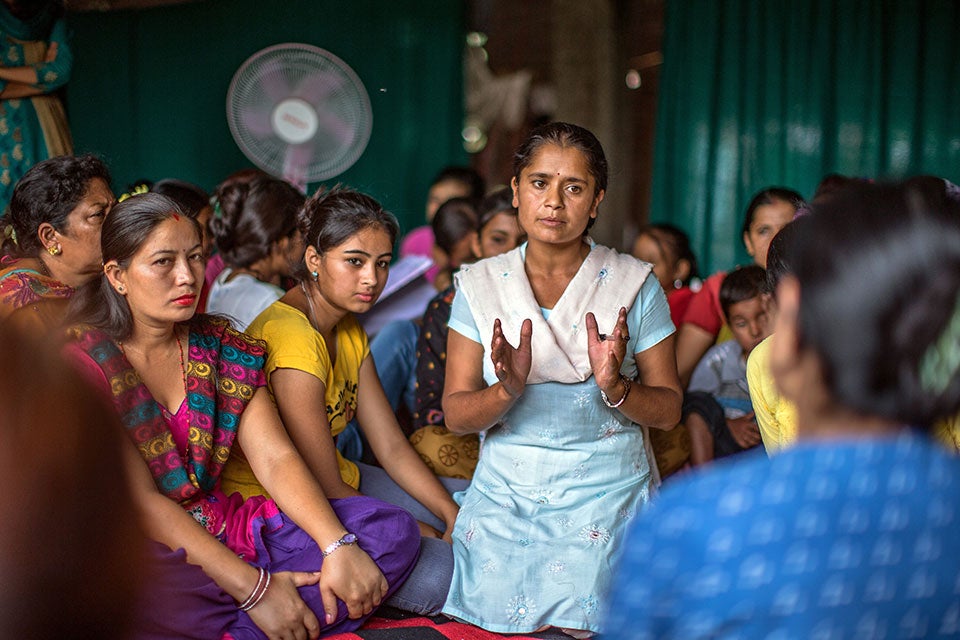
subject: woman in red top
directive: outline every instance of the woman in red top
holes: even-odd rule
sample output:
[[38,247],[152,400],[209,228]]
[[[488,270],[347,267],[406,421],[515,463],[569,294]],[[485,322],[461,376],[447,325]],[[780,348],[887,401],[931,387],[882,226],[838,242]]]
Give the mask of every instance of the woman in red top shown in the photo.
[[[715,342],[725,321],[719,302],[719,290],[725,273],[721,272],[708,278],[699,293],[693,297],[678,327],[677,342],[677,360],[681,383],[686,388],[693,370],[703,355]],[[792,220],[804,200],[798,192],[782,187],[768,187],[757,193],[748,205],[742,229],[742,238],[748,254],[753,258],[755,264],[765,268],[767,252],[770,242],[780,229]]]
[[692,250],[688,235],[677,227],[668,223],[650,224],[641,230],[634,243],[632,253],[634,257],[654,265],[653,270],[667,296],[672,321],[678,327],[690,303],[696,292],[700,290],[696,258]]

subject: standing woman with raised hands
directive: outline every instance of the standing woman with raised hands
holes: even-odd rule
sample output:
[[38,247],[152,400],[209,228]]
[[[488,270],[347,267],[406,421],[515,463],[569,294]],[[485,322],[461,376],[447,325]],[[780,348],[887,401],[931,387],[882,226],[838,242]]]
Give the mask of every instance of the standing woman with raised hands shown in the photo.
[[[150,582],[139,628],[155,637],[313,638],[356,628],[406,578],[416,558],[417,529],[412,517],[395,507],[366,497],[329,502],[287,436],[264,387],[264,345],[230,328],[226,320],[194,313],[205,270],[200,226],[163,195],[148,193],[131,197],[115,207],[102,227],[103,276],[79,291],[71,306],[76,341],[67,352],[112,399],[130,439],[123,462],[149,536],[162,544],[154,557],[159,578]],[[247,452],[247,460],[276,501],[259,497],[247,500],[221,490],[220,475],[232,447],[239,445]]]
[[456,433],[487,432],[470,488],[459,497],[461,509],[454,532],[455,574],[444,613],[499,633],[527,633],[556,626],[579,638],[599,631],[599,601],[609,584],[612,559],[622,543],[626,525],[650,497],[652,475],[642,427],[670,429],[679,421],[681,396],[676,369],[670,316],[666,298],[650,265],[591,242],[586,234],[597,215],[607,184],[607,163],[600,143],[589,131],[567,123],[551,123],[534,130],[514,155],[513,203],[528,241],[513,251],[462,268],[451,314],[443,406],[448,429]]

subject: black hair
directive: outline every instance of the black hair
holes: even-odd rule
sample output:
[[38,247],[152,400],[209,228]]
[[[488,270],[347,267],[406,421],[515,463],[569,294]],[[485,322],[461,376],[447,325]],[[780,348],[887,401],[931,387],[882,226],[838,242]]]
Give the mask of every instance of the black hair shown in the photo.
[[944,196],[943,181],[937,188],[906,184],[854,185],[813,206],[813,211],[798,231],[793,267],[800,286],[799,334],[801,347],[813,350],[822,362],[825,386],[839,404],[864,414],[926,427],[937,419],[955,415],[960,409],[960,352],[956,351],[960,340],[960,205]]
[[721,307],[725,316],[729,317],[730,307],[734,304],[760,296],[765,291],[765,268],[755,265],[738,267],[727,274],[724,278],[719,291],[719,299]]
[[[185,215],[174,201],[158,193],[145,193],[129,197],[115,206],[105,220],[101,232],[101,248],[104,264],[115,260],[121,268],[127,268],[131,260],[147,240],[152,232],[164,221],[181,216],[191,221],[198,234],[198,240],[202,239],[202,231],[196,219]],[[109,282],[105,273],[78,289],[71,299],[68,314],[68,324],[84,323],[102,330],[115,340],[123,340],[131,334],[133,325],[132,316],[126,298],[118,293]]]
[[697,260],[692,248],[689,237],[681,228],[669,223],[652,223],[641,229],[638,235],[646,234],[661,246],[661,251],[665,244],[677,261],[686,260],[690,266],[689,274],[682,283],[685,287],[693,279],[699,276]]
[[[391,245],[395,244],[399,231],[399,226],[395,217],[387,211],[373,198],[358,191],[337,185],[330,189],[321,188],[305,202],[298,216],[298,227],[303,235],[305,246],[313,246],[318,253],[322,254],[342,244],[355,234],[367,228],[381,228],[388,233]],[[295,277],[299,280],[308,280],[309,273],[302,259],[296,267]]]
[[485,181],[481,175],[471,167],[461,166],[447,166],[442,169],[433,179],[430,184],[430,188],[442,182],[451,181],[456,181],[468,187],[469,191],[467,197],[478,201],[484,197],[485,189]]
[[799,209],[807,204],[799,193],[789,188],[773,186],[774,187],[766,187],[754,195],[747,207],[742,227],[742,234],[748,234],[755,215],[756,210],[761,206],[774,204],[777,202],[784,202],[793,206],[795,210]]
[[[551,122],[534,128],[525,140],[518,148],[513,157],[513,178],[519,182],[521,172],[532,162],[535,155],[544,145],[551,144],[561,147],[572,147],[578,149],[584,156],[587,163],[588,171],[595,181],[595,195],[606,190],[608,182],[608,164],[601,144],[593,133],[580,126],[563,122]],[[590,217],[585,232],[591,228],[597,219]]]
[[195,219],[203,209],[210,205],[210,195],[198,185],[178,179],[169,178],[158,181],[150,186],[149,191],[163,195],[177,203],[183,213]]
[[563,122],[551,122],[533,129],[526,139],[519,147],[513,157],[513,177],[518,180],[523,169],[531,163],[535,154],[544,145],[551,144],[561,147],[571,146],[581,151],[586,159],[589,172],[595,181],[595,194],[606,190],[608,181],[608,164],[601,144],[593,133],[580,126]]
[[829,197],[833,194],[863,180],[860,178],[851,177],[836,173],[831,173],[824,176],[818,184],[815,190],[812,200],[818,200],[825,197]]
[[452,198],[439,207],[431,223],[436,245],[449,256],[451,254],[456,244],[469,235],[478,231],[477,211],[473,200],[466,198]]
[[103,161],[90,153],[79,156],[59,156],[42,161],[32,166],[15,186],[4,223],[11,225],[16,235],[16,243],[4,241],[4,253],[19,257],[34,257],[43,249],[37,232],[41,224],[48,223],[61,233],[68,235],[67,218],[88,192],[92,180],[101,179],[109,186],[111,179],[109,171]]
[[503,213],[514,216],[518,215],[517,209],[513,205],[513,193],[511,187],[504,187],[493,192],[483,199],[480,204],[478,212],[479,216],[478,227],[478,231],[482,231],[485,226],[495,217],[499,214]]
[[806,218],[804,215],[792,221],[783,227],[773,238],[768,249],[764,293],[774,295],[778,285],[784,276],[793,274],[793,262],[797,235]]
[[234,268],[247,267],[270,254],[272,245],[283,238],[291,237],[297,231],[297,216],[305,201],[305,196],[288,182],[267,176],[258,176],[247,182],[232,181],[219,188],[216,195],[219,206],[217,212],[209,223],[216,247],[227,265]]

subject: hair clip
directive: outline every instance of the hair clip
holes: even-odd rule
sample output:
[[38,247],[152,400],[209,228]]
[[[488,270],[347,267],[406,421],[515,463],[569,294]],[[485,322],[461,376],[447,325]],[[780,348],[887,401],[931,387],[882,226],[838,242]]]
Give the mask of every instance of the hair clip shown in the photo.
[[4,233],[4,238],[10,239],[14,244],[14,245],[18,245],[18,241],[16,231],[12,224],[7,224],[4,228],[3,235]]
[[118,198],[118,202],[123,202],[131,197],[149,192],[149,186],[143,182],[139,184],[135,185],[133,189],[129,192],[123,194]]
[[927,349],[922,357],[920,364],[919,375],[921,386],[925,391],[939,394],[944,392],[955,379],[960,368],[960,297],[958,297],[951,316],[941,334]]

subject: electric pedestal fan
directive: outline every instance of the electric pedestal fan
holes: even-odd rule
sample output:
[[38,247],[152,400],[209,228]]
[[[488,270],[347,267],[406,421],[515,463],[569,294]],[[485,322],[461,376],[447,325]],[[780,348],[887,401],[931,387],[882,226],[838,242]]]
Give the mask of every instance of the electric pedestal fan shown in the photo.
[[271,175],[283,178],[305,190],[307,183],[325,180],[341,173],[354,164],[367,146],[372,126],[372,112],[368,94],[356,73],[342,60],[326,50],[308,44],[286,43],[272,46],[257,52],[242,64],[231,81],[226,100],[227,119],[234,139],[248,159]]

